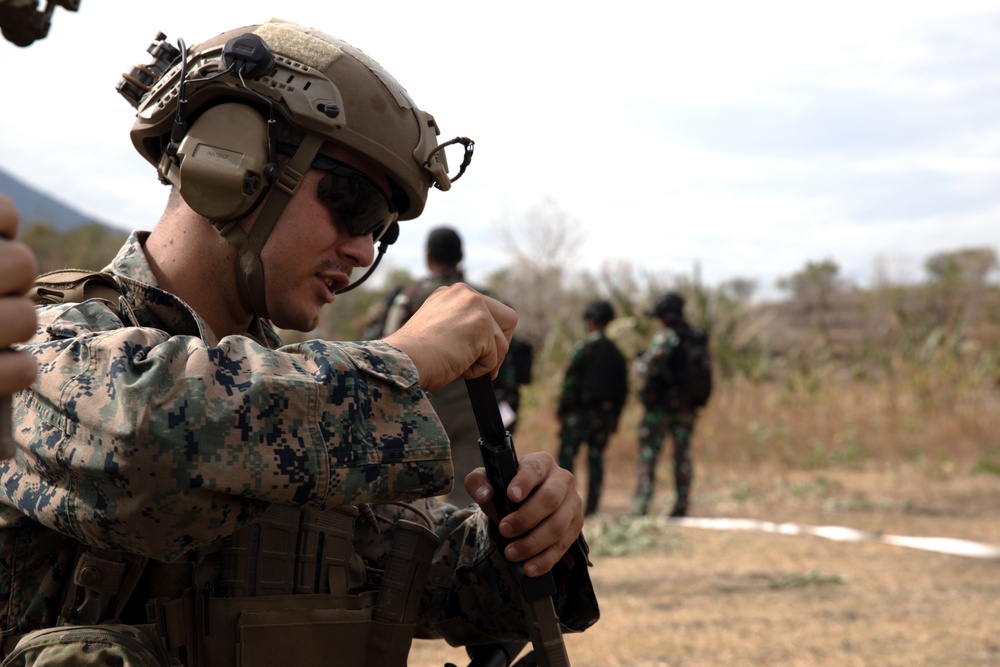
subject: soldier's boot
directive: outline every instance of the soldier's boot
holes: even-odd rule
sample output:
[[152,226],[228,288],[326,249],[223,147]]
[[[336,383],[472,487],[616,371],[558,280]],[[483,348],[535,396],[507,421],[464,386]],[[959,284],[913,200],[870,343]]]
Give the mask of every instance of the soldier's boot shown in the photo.
[[674,507],[668,517],[676,518],[685,517],[687,514],[688,502],[687,493],[678,493]]

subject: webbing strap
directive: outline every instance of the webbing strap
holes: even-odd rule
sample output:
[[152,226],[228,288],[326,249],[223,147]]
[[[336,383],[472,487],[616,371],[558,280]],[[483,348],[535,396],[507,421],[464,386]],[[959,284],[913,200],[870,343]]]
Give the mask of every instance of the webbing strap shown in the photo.
[[[71,583],[67,588],[60,619],[61,623],[77,624],[81,623],[92,624],[115,618],[120,614],[132,593],[147,562],[145,557],[81,545],[75,562]],[[82,590],[82,600],[78,597]]]
[[71,269],[67,268],[49,272],[38,276],[27,296],[37,305],[43,305],[63,303],[80,303],[92,298],[102,298],[117,303],[121,292],[119,285],[112,274],[81,269]]
[[118,592],[123,580],[126,564],[120,561],[115,562],[97,556],[93,553],[84,553],[78,562],[74,574],[74,583],[102,594],[110,594]]
[[237,283],[242,305],[260,318],[268,318],[265,294],[265,278],[260,253],[287,204],[298,188],[325,140],[319,135],[307,134],[289,161],[280,172],[248,233],[234,220],[225,224],[213,222],[217,229],[238,251]]

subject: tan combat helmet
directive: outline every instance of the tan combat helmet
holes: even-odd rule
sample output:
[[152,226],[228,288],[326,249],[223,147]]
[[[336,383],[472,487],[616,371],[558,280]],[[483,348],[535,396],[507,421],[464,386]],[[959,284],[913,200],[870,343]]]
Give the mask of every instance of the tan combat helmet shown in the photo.
[[[395,219],[414,219],[422,213],[430,185],[445,191],[462,175],[472,157],[473,141],[460,137],[439,145],[437,124],[432,116],[416,107],[404,88],[382,67],[356,47],[324,33],[289,22],[274,20],[226,32],[188,50],[181,39],[175,49],[160,33],[148,50],[155,62],[134,68],[122,78],[117,90],[138,109],[130,137],[139,153],[157,168],[161,181],[175,185],[189,207],[207,218],[239,251],[238,283],[243,304],[260,317],[267,317],[260,252],[285,206],[325,141],[351,149],[379,166],[392,183],[391,197],[395,210],[382,231],[394,226]],[[275,166],[274,116],[279,116],[305,135],[282,169]],[[444,147],[455,144],[465,147],[458,174],[449,176]],[[248,234],[236,222],[260,205],[260,211]],[[386,246],[383,242],[377,259],[363,279],[375,268]]]

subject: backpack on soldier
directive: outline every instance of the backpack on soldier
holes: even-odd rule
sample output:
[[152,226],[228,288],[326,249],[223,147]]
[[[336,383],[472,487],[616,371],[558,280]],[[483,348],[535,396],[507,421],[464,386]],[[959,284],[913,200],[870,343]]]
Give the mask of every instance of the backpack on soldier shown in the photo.
[[627,368],[625,360],[617,346],[609,339],[601,337],[588,344],[586,351],[585,365],[580,378],[579,395],[580,405],[593,406],[608,402],[619,406],[624,403],[627,393]]
[[679,344],[668,361],[670,373],[680,395],[685,398],[691,407],[702,407],[707,404],[712,392],[712,367],[707,334],[698,329],[689,326],[678,328]]
[[648,407],[668,404],[680,400],[683,405],[694,408],[702,407],[707,404],[712,392],[712,367],[707,334],[691,326],[678,326],[674,328],[679,340],[678,344],[667,358],[663,359],[663,367],[651,369],[647,374],[640,396],[644,404]]

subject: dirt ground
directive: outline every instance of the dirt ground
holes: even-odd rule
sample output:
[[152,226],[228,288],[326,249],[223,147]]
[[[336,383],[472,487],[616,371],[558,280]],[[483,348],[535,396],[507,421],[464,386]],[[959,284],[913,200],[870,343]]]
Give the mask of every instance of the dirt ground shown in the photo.
[[[603,543],[608,526],[622,525],[631,487],[630,471],[621,469],[610,474],[601,515],[589,521],[584,534],[595,534],[592,576],[602,610],[602,619],[586,633],[566,636],[567,651],[574,667],[608,666],[649,667],[737,665],[810,666],[945,666],[1000,665],[1000,561],[944,554],[876,542],[839,542],[817,537],[680,527],[653,519],[658,535],[652,546],[626,556],[609,555]],[[1000,477],[949,464],[917,464],[865,470],[753,471],[698,469],[691,516],[747,518],[821,526],[842,526],[892,535],[961,538],[1000,546]],[[414,667],[469,664],[464,652],[437,642],[416,642],[409,664]],[[658,511],[667,511],[671,501],[669,481],[663,479],[657,495]]]

